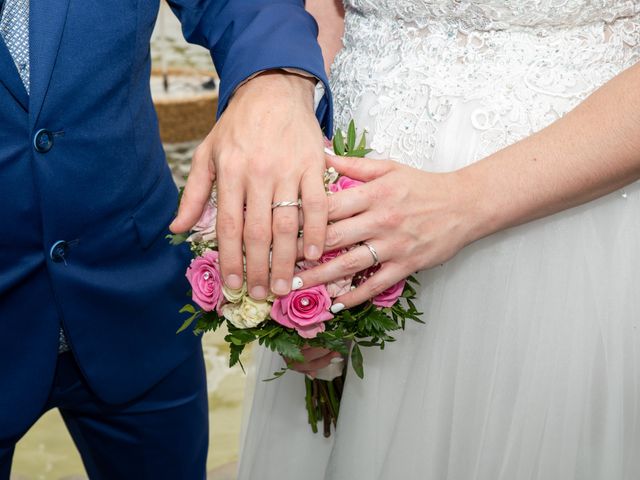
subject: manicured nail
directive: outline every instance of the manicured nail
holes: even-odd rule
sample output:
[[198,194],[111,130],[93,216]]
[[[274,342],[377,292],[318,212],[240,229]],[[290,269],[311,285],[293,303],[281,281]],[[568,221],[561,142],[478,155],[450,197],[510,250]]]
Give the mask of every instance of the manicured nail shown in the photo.
[[344,360],[341,355],[340,357],[335,357],[330,360],[330,363],[333,364],[339,364],[344,362]]
[[332,156],[336,156],[335,152],[331,149],[327,147],[325,147],[324,152],[329,155]]
[[243,284],[243,282],[241,278],[237,275],[233,274],[227,276],[226,280],[226,284],[228,288],[236,290],[242,288]]
[[273,292],[277,295],[286,295],[289,291],[289,285],[287,281],[282,279],[278,279],[274,282],[273,287]]
[[260,300],[266,298],[267,294],[267,292],[265,288],[261,286],[256,286],[251,289],[250,295],[253,299]]
[[341,303],[336,303],[330,307],[330,311],[335,314],[336,314],[342,311],[345,307],[345,305]]
[[298,290],[303,287],[303,282],[301,278],[297,276],[295,276],[292,281],[292,284],[291,289],[294,290]]
[[313,245],[312,245],[307,248],[306,258],[310,260],[315,260],[319,259],[321,255],[321,251],[320,250],[317,246]]

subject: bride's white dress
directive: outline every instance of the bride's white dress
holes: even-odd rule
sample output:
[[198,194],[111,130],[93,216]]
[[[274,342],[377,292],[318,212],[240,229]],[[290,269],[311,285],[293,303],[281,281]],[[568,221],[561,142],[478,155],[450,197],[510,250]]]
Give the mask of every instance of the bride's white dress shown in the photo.
[[[420,273],[419,305],[427,325],[413,325],[383,352],[365,352],[365,380],[349,375],[336,434],[330,441],[309,432],[304,409],[302,376],[293,373],[271,383],[260,382],[283,364],[277,356],[264,352],[243,443],[240,480],[635,480],[640,478],[640,187],[637,183],[588,204],[487,238],[465,249],[442,267]],[[331,69],[338,124],[345,126],[352,117],[367,130],[376,157],[393,159],[429,171],[448,171],[464,167],[552,123],[608,80],[640,59],[640,0],[348,0],[344,49]]]

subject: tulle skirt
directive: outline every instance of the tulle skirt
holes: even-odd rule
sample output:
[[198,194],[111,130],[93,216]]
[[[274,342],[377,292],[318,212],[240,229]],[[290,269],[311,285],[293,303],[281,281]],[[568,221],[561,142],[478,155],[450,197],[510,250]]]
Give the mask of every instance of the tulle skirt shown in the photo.
[[[239,480],[623,480],[640,479],[640,219],[640,184],[636,183],[589,203],[491,236],[470,245],[443,266],[419,273],[419,305],[427,325],[413,324],[383,351],[365,349],[365,379],[348,374],[337,431],[330,440],[311,433],[306,420],[303,376],[291,372],[275,382],[261,382],[284,364],[271,352],[263,352],[256,373],[255,393],[247,413]],[[438,148],[427,169],[443,171],[462,167],[475,159],[479,139],[467,120],[475,106],[461,101],[437,134]],[[344,116],[354,116],[360,125],[376,128],[368,114],[375,99],[366,97]]]

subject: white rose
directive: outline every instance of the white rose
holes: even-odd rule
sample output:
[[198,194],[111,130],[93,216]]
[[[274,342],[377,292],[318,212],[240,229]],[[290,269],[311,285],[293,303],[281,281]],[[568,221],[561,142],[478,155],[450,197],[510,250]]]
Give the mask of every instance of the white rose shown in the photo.
[[222,289],[224,297],[231,303],[239,303],[246,296],[247,292],[247,285],[245,281],[240,289],[231,289],[223,285]]
[[271,310],[271,304],[266,301],[259,301],[251,299],[249,296],[245,296],[240,303],[229,303],[222,306],[222,311],[223,315],[231,324],[240,329],[246,329],[255,327],[267,319]]
[[248,296],[245,296],[240,307],[241,315],[247,327],[244,328],[252,328],[257,326],[261,323],[266,320],[270,313],[272,306],[267,300],[255,300]]
[[242,329],[248,328],[245,324],[242,318],[241,311],[240,313],[241,304],[228,303],[222,306],[222,311],[224,318],[237,328]]

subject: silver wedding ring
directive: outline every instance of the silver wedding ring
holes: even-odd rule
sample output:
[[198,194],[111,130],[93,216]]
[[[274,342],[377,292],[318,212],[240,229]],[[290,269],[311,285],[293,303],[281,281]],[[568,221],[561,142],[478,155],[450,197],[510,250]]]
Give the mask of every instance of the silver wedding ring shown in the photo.
[[272,204],[272,210],[282,207],[293,207],[300,208],[302,205],[301,199],[296,201],[284,201],[276,202]]
[[377,266],[380,263],[379,258],[377,252],[374,247],[370,244],[366,242],[362,242],[362,245],[367,247],[369,250],[371,254],[374,261],[374,262],[373,266]]

